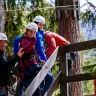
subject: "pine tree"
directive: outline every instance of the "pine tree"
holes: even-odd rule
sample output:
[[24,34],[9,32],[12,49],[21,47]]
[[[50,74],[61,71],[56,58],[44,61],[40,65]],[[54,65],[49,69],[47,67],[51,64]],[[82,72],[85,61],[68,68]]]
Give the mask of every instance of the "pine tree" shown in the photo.
[[[67,10],[67,6],[65,10],[57,11],[57,20],[59,28],[59,34],[63,36],[65,38],[71,43],[75,43],[79,42],[80,32],[79,28],[79,24],[78,19],[79,21],[79,15],[77,11],[75,10]],[[83,91],[82,82],[73,82],[75,83],[71,83],[71,91],[70,95],[73,96],[83,96],[82,92],[83,94]],[[76,74],[80,74],[81,72],[81,64],[80,57],[80,53],[76,53],[78,54],[76,60],[73,65],[74,65],[72,68],[71,74],[70,75]],[[74,5],[78,5],[79,1],[80,0],[74,0],[76,1],[72,0],[56,0],[56,6],[61,6]]]
[[[17,36],[25,31],[26,25],[30,22],[32,22],[34,17],[38,15],[44,16],[46,21],[46,25],[44,29],[47,30],[51,30],[55,31],[57,30],[55,18],[55,14],[54,14],[55,12],[54,7],[50,4],[49,4],[43,0],[26,0],[28,1],[24,0],[4,0],[4,9],[6,10],[5,13],[5,31],[8,37],[8,45],[10,46],[9,49],[8,54],[12,53],[13,39]],[[52,7],[54,8],[50,9],[49,9],[45,7],[49,7],[47,6]]]
[[23,4],[23,0],[22,2],[17,2],[14,0],[4,0],[4,4],[5,14],[5,30],[6,34],[8,37],[8,46],[11,46],[9,47],[8,48],[8,52],[7,50],[8,54],[11,54],[12,52],[13,41],[14,37],[15,37],[23,32],[25,28],[26,22],[25,20],[27,19],[25,19],[26,13],[24,14],[25,13],[21,10],[18,9],[22,9],[20,8],[25,5],[21,5]]

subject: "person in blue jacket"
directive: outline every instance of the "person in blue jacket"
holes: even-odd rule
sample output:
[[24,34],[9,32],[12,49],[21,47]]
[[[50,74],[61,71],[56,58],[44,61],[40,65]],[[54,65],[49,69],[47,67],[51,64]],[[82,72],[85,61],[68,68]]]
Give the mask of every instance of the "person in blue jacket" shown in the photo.
[[[37,24],[38,26],[38,31],[36,33],[36,40],[37,38],[36,45],[37,52],[39,55],[41,60],[44,60],[46,63],[47,60],[47,56],[46,58],[44,44],[43,45],[44,42],[44,38],[45,34],[43,30],[44,24],[45,26],[45,21],[44,17],[40,16],[36,16],[33,20],[33,22]],[[42,88],[42,84],[43,86],[42,95],[40,96],[45,96],[43,95],[47,92],[54,80],[54,77],[51,72],[48,72],[48,73],[45,78],[45,85],[43,85],[43,82],[41,85]]]
[[14,55],[18,53],[20,40],[22,35],[22,34],[14,38],[13,45],[14,51]]
[[44,41],[44,33],[43,28],[45,24],[45,19],[41,16],[36,16],[33,20],[33,22],[37,24],[38,26],[38,31],[36,33],[36,40],[37,38],[36,44],[37,54],[39,54],[40,58],[41,59],[45,61],[47,61],[47,57],[46,59],[44,44],[43,45]]
[[[43,28],[45,24],[45,19],[41,16],[36,16],[33,20],[33,22],[37,24],[38,26],[38,31],[36,33],[36,40],[37,38],[36,43],[36,47],[37,51],[36,49],[38,55],[40,56],[40,59],[44,60],[46,63],[47,59],[45,53],[45,49],[43,44],[44,42],[44,33]],[[22,35],[22,34],[18,36],[14,39],[13,46],[14,50],[14,54],[18,54],[17,53],[19,49],[19,45],[20,39]]]

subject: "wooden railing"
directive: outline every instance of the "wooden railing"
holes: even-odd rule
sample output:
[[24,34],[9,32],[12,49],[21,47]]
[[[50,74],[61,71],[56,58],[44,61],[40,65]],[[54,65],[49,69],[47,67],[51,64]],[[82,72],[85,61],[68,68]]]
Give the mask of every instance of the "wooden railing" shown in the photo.
[[48,72],[50,71],[56,60],[57,55],[58,51],[58,47],[59,48],[58,46],[53,53],[44,65],[40,71],[31,83],[24,93],[24,95],[22,96],[32,96],[33,94],[40,84],[44,79]]
[[[89,80],[96,79],[96,76],[91,76],[90,73],[86,74],[80,74],[76,75],[68,76],[68,68],[67,64],[68,65],[66,61],[66,53],[74,52],[79,51],[91,49],[96,48],[96,40],[90,40],[92,41],[87,41],[78,43],[72,44],[65,46],[60,46],[58,52],[58,56],[60,56],[60,67],[61,69],[54,82],[51,87],[48,91],[45,96],[52,96],[52,94],[58,87],[60,83],[60,86],[61,96],[69,96],[68,86],[67,83],[69,82],[73,82],[80,81]],[[31,87],[35,88],[34,87],[36,86],[33,84],[34,86],[32,86],[28,89],[31,91],[32,90]],[[51,69],[52,65],[51,67],[48,69]],[[92,96],[94,95],[90,95],[88,96]],[[87,96],[89,95],[84,95]],[[43,72],[42,74],[44,74]],[[26,94],[25,96],[27,96]],[[32,96],[31,94],[30,96]]]
[[91,95],[83,95],[86,96],[96,96],[93,94],[89,94]]
[[[60,56],[60,61],[61,59],[60,64],[61,68],[60,72],[55,81],[51,87],[48,91],[46,95],[47,96],[52,96],[52,92],[53,93],[56,88],[57,90],[57,88],[60,83],[60,86],[61,96],[69,96],[68,86],[67,83],[69,82],[73,82],[80,81],[89,80],[96,79],[96,76],[91,76],[90,73],[86,74],[80,74],[76,75],[68,76],[68,65],[67,67],[68,64],[66,62],[66,53],[74,52],[79,51],[91,49],[96,48],[96,40],[89,40],[91,41],[87,41],[78,43],[72,44],[65,46],[60,46],[59,50],[58,51],[58,56]],[[87,96],[94,96],[94,94],[90,95],[84,95]]]

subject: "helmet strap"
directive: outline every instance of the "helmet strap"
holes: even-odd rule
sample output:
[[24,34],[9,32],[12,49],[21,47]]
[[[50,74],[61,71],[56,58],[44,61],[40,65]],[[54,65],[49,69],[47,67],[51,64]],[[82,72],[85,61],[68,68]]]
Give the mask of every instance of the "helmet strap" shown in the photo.
[[36,22],[37,26],[39,22],[34,21],[35,24]]

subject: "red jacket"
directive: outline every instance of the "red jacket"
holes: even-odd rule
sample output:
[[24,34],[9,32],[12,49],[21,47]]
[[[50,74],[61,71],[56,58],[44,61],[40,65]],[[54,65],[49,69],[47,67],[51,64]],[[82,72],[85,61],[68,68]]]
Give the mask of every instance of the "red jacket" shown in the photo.
[[[36,55],[35,45],[36,41],[36,37],[30,38],[26,35],[24,33],[23,39],[21,39],[21,41],[20,45],[23,49],[23,50],[25,53],[23,55],[29,54],[34,55]],[[36,60],[26,59],[27,57],[24,59],[24,63],[25,63],[27,67],[29,67],[34,64],[37,64],[37,61]],[[21,66],[22,69],[24,69],[24,66]],[[23,56],[22,55],[22,57],[23,57]]]
[[51,55],[56,48],[57,46],[69,44],[69,43],[66,39],[61,36],[57,34],[52,32],[49,32],[45,34],[45,42],[47,43],[47,47],[45,51],[46,56],[49,55]]
[[94,81],[94,85],[96,88],[96,78]]
[[96,96],[96,78],[94,81],[94,90],[95,96]]

